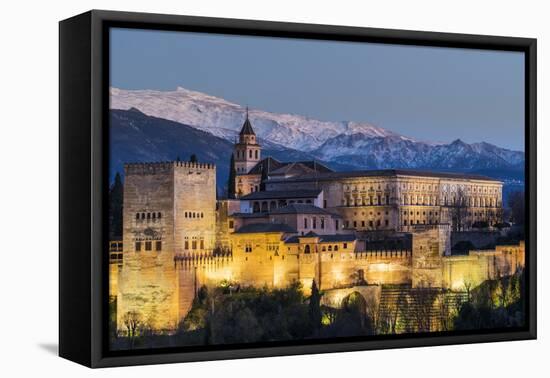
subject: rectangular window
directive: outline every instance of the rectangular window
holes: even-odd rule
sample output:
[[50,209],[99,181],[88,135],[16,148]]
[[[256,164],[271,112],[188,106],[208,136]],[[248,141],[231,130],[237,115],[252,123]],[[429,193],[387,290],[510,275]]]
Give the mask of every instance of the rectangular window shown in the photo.
[[363,221],[365,220],[361,221],[361,226],[364,227],[365,227],[365,221]]
[[313,222],[312,220],[313,225],[313,229],[316,229],[317,222],[316,217],[313,217]]
[[155,246],[156,251],[161,251],[162,249],[162,242],[160,241],[156,241]]
[[204,241],[202,238],[200,241],[200,249],[203,250],[204,250]]
[[151,251],[152,249],[152,242],[150,241],[146,241],[145,244],[145,250],[147,251]]
[[229,228],[232,229],[234,228],[234,222],[235,221],[231,220],[229,222]]
[[335,227],[337,231],[339,228],[339,221],[337,220],[335,220]]
[[192,240],[192,249],[195,250],[197,249],[197,242],[196,240]]
[[323,207],[326,208],[327,206],[327,200],[324,200],[323,203]]
[[353,227],[356,228],[357,226],[357,222],[355,221],[353,221]]
[[304,218],[304,228],[306,228],[307,230],[308,226],[308,219],[306,218]]
[[373,227],[373,222],[371,219],[369,222],[369,227],[373,228],[371,227]]
[[141,242],[137,241],[139,242],[135,242],[135,250],[136,252],[140,252],[141,250]]
[[343,243],[343,248],[346,249],[347,249],[347,243]]
[[324,229],[325,227],[325,219],[323,218],[321,218],[321,229]]
[[187,240],[185,240],[184,247],[185,250],[188,250],[189,248],[189,241]]
[[389,226],[389,220],[385,220],[385,226]]

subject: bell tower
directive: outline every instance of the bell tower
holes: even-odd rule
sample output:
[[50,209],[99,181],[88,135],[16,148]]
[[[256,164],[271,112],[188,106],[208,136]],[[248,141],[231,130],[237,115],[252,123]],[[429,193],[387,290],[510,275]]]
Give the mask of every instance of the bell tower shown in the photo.
[[249,120],[248,107],[246,109],[246,117],[239,135],[239,141],[235,145],[234,152],[235,170],[237,175],[247,175],[253,167],[261,160],[261,148],[256,139],[256,135]]

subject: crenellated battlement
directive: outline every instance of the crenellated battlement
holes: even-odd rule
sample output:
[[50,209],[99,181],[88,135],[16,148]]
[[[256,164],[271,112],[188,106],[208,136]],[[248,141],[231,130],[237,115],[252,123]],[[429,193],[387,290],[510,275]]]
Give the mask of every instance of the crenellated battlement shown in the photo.
[[412,257],[412,251],[403,249],[390,250],[373,250],[361,251],[355,252],[355,259],[406,259]]
[[161,162],[145,162],[125,163],[124,166],[125,174],[151,174],[164,173],[168,172],[172,168],[176,169],[183,168],[188,169],[211,170],[215,170],[216,168],[215,164],[209,163],[194,162],[184,161],[163,161]]
[[174,255],[174,266],[177,268],[187,268],[208,265],[217,265],[221,263],[226,263],[233,262],[233,255],[230,251],[221,254],[208,251],[209,252],[195,253],[182,253]]

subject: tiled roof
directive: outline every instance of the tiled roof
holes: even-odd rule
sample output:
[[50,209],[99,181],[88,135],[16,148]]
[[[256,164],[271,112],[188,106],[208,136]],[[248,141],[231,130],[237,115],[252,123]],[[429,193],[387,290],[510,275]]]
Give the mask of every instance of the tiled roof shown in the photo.
[[259,218],[268,217],[268,213],[264,212],[244,213],[240,212],[236,212],[231,214],[232,217],[243,218]]
[[240,135],[255,135],[255,132],[254,132],[251,124],[248,117],[248,113],[245,120],[245,121],[240,132]]
[[260,191],[251,193],[241,197],[241,200],[250,200],[273,199],[301,198],[312,198],[316,197],[320,194],[322,190],[318,189],[313,190],[296,190],[274,191]]
[[353,234],[336,234],[332,235],[321,235],[320,238],[320,242],[351,242],[356,240],[356,236]]
[[268,174],[281,174],[286,173],[293,168],[296,169],[300,169],[300,174],[326,173],[333,172],[331,169],[316,161],[281,162],[271,156],[263,159],[259,162],[250,170],[248,174],[261,174],[266,169]]
[[286,163],[282,163],[275,159],[271,157],[268,157],[263,159],[259,162],[250,170],[248,174],[262,174],[263,170],[267,169],[268,173],[274,170],[276,170],[284,166],[285,166]]
[[289,237],[285,241],[286,244],[294,244],[299,243],[299,238],[315,237],[315,236],[319,238],[319,243],[343,242],[352,242],[356,240],[356,236],[353,234],[342,234],[322,235],[318,235],[311,232],[307,234],[302,236],[297,235]]
[[500,181],[500,180],[481,175],[444,172],[413,170],[386,169],[384,170],[365,170],[357,171],[335,172],[328,172],[304,175],[299,177],[286,178],[275,178],[268,180],[268,183],[281,182],[298,182],[321,181],[327,181],[344,178],[371,177],[383,177],[404,176],[427,177],[458,179],[468,179],[490,181]]
[[339,217],[339,215],[334,214],[326,210],[310,204],[293,203],[295,204],[290,204],[284,207],[281,207],[271,211],[271,214],[315,214],[328,215],[336,217]]
[[252,224],[246,225],[238,229],[235,233],[239,234],[252,233],[268,233],[272,232],[291,233],[296,233],[297,231],[290,226],[285,224],[275,223],[256,223]]

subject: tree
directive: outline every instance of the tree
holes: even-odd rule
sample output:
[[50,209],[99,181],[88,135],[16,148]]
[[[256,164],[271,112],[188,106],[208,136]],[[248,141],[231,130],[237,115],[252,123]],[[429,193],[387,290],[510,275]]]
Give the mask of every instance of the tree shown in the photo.
[[523,191],[516,191],[511,193],[509,197],[508,204],[511,209],[511,217],[513,222],[517,224],[523,225],[525,220],[525,196]]
[[363,269],[359,269],[355,271],[350,275],[350,278],[353,284],[357,286],[366,285],[368,284],[364,276],[364,271]]
[[234,156],[232,153],[230,160],[230,168],[228,180],[228,198],[233,199],[231,198],[235,198],[236,192],[235,182],[236,174],[236,170],[235,165]]
[[129,311],[124,314],[123,319],[123,323],[127,330],[127,334],[130,341],[130,348],[134,348],[135,339],[138,335],[138,330],[142,323],[141,315],[135,311]]
[[456,196],[453,200],[450,206],[450,213],[452,222],[453,230],[456,231],[461,231],[465,228],[466,224],[468,205],[466,196],[462,188],[458,188]]
[[190,158],[190,162],[195,163],[199,162],[198,161],[198,159],[196,155],[196,154],[191,154]]
[[319,329],[321,325],[321,319],[322,317],[320,304],[321,298],[321,294],[318,288],[315,280],[312,280],[311,295],[309,301],[308,313],[309,317],[313,330]]
[[123,186],[121,177],[118,171],[115,176],[114,182],[110,188],[109,193],[109,237],[111,240],[118,239],[122,239],[122,224],[123,202]]

